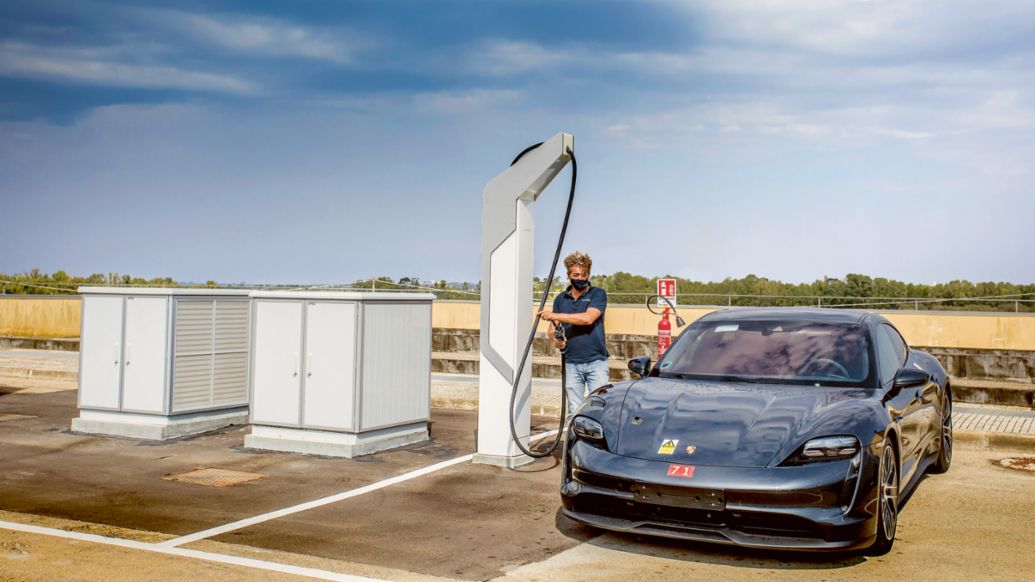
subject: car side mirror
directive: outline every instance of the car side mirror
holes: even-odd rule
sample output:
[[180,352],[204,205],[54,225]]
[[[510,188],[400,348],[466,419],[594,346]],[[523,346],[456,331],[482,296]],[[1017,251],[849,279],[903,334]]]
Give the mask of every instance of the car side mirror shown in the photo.
[[905,367],[898,370],[894,378],[893,387],[895,390],[923,385],[930,381],[930,375],[924,371],[914,368]]
[[642,378],[648,374],[651,368],[651,358],[648,356],[642,356],[640,357],[629,360],[628,365],[628,369]]

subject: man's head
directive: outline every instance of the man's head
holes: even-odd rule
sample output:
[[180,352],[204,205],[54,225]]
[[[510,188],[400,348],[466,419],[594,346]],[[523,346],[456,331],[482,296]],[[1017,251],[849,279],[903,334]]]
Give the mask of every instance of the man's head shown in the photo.
[[592,265],[592,260],[588,255],[584,254],[579,251],[575,251],[567,256],[564,261],[568,276],[571,281],[573,287],[578,290],[582,290],[588,287],[590,274]]

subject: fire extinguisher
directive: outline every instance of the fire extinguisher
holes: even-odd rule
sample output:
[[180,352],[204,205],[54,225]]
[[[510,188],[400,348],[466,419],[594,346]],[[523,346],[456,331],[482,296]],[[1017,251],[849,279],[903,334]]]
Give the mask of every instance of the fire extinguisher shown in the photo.
[[665,353],[671,345],[671,329],[672,325],[669,316],[669,308],[666,307],[658,324],[657,332],[658,338],[658,358],[660,359]]
[[[675,318],[677,327],[683,328],[687,324],[679,315],[673,302],[666,297],[655,295],[648,297],[646,301],[646,308],[654,315],[662,315],[658,325],[658,358],[660,359],[671,346],[672,338],[672,323],[669,318],[670,312]],[[656,312],[652,303],[656,299],[659,305],[663,302],[667,304],[662,314]]]

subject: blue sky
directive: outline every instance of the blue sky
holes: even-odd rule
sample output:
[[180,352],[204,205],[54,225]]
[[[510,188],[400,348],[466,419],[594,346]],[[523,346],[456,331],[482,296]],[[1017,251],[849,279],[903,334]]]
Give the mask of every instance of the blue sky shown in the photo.
[[[710,0],[679,2],[96,2],[6,1],[0,14],[0,271],[118,272],[190,280],[333,283],[380,275],[475,281],[479,272],[481,188],[523,148],[563,130],[575,135],[581,178],[566,250],[581,249],[594,256],[594,270],[715,280],[753,274],[794,282],[855,272],[925,283],[962,279],[1035,283],[1035,4],[1025,0],[989,2],[949,0]],[[566,192],[566,172],[537,203],[537,274],[546,274]]]

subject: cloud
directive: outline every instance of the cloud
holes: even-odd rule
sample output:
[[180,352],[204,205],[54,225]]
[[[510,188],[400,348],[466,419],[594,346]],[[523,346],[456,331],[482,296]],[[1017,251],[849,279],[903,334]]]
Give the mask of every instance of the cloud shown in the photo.
[[79,83],[132,88],[179,89],[238,94],[253,94],[258,89],[252,82],[225,74],[185,69],[173,66],[154,64],[140,64],[121,61],[116,49],[93,47],[47,47],[17,42],[0,42],[0,75],[14,77],[54,80]]
[[269,18],[248,17],[212,16],[173,11],[158,11],[150,14],[157,24],[172,28],[176,31],[212,46],[216,46],[235,53],[266,56],[303,58],[336,63],[346,63],[352,60],[354,53],[369,41],[359,41],[354,34],[347,41],[343,32],[309,27]]
[[351,92],[340,94],[326,94],[307,100],[314,107],[340,111],[351,111],[371,115],[395,114],[401,111],[434,115],[468,114],[503,109],[510,111],[525,96],[522,91],[507,89],[474,88],[461,90],[410,92],[387,92],[383,91]]
[[581,47],[549,48],[539,43],[506,39],[497,39],[482,43],[471,49],[471,54],[466,65],[468,72],[492,76],[508,76],[538,70],[547,70],[569,65],[578,65],[586,63],[592,57]]
[[449,91],[422,93],[414,95],[413,100],[416,104],[431,110],[444,113],[466,113],[483,110],[503,104],[510,104],[521,98],[522,92],[513,90],[475,89],[464,91]]
[[1005,0],[989,3],[960,0],[696,0],[685,3],[688,13],[703,22],[700,28],[711,41],[802,50],[814,53],[847,57],[918,56],[949,52],[958,54],[960,49],[999,45],[1006,38],[1029,38],[1035,27],[1031,3],[1026,0]]
[[632,116],[628,121],[612,127],[620,127],[622,131],[607,132],[620,137],[638,137],[642,139],[663,140],[675,137],[705,133],[714,136],[742,134],[767,137],[799,138],[811,141],[832,141],[844,146],[858,146],[886,139],[910,141],[934,138],[939,134],[930,130],[922,123],[911,122],[909,109],[889,107],[843,107],[824,109],[805,109],[792,103],[757,100],[734,103],[711,102],[696,104],[661,112]]

